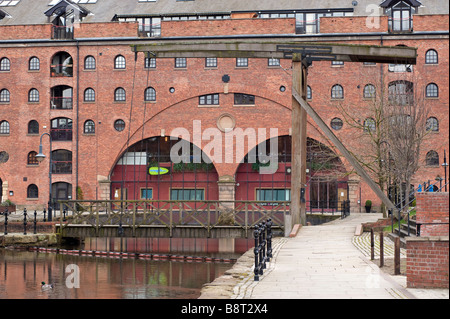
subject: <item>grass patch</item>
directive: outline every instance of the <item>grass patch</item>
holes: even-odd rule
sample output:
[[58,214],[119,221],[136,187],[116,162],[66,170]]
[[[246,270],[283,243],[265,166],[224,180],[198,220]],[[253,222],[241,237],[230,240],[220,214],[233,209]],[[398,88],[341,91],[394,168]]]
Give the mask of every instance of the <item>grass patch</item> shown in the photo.
[[[391,232],[392,230],[392,226],[390,225],[388,226],[387,226],[382,230],[385,232]],[[414,216],[416,215],[416,209],[413,209],[410,213],[410,219]],[[394,221],[394,229],[398,229],[399,228],[399,224],[397,220],[395,223]],[[407,220],[403,219],[401,219],[400,222],[400,224],[407,224]]]

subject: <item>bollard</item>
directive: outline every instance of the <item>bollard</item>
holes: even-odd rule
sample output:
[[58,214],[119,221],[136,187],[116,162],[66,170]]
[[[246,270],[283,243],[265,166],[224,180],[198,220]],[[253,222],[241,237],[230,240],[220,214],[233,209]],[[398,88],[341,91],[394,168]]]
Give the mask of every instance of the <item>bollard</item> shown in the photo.
[[371,260],[374,260],[374,232],[372,227],[371,229],[371,235],[370,233],[371,241]]
[[63,222],[67,221],[66,220],[66,209],[64,209],[63,212]]
[[382,230],[380,233],[380,266],[379,266],[380,268],[384,266],[384,234]]
[[34,214],[34,234],[38,233],[37,232],[37,213],[35,209]]
[[24,235],[27,235],[26,226],[27,228],[27,211],[25,207],[24,209],[24,223],[23,221],[24,227]]
[[258,261],[259,251],[259,230],[257,226],[255,226],[254,235],[255,244],[254,249],[255,262],[254,273],[254,281],[259,281],[259,265]]
[[46,210],[44,207],[43,212],[43,222],[46,222]]
[[5,218],[4,223],[4,235],[7,235],[8,233],[7,229],[8,221],[8,208],[6,208],[4,214]]
[[273,256],[272,255],[272,230],[271,228],[273,221],[269,218],[267,222],[267,261],[271,262],[270,261]]
[[260,238],[261,250],[260,248],[261,254],[261,269],[266,269],[266,223],[264,220],[261,224],[261,231]]
[[396,275],[400,275],[400,238],[398,237],[395,238],[394,258],[394,274]]

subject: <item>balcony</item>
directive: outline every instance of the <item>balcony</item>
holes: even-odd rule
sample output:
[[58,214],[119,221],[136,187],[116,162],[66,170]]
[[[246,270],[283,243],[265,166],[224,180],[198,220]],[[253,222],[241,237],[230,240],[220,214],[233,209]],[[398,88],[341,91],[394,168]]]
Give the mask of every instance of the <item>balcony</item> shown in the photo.
[[53,25],[52,28],[52,38],[55,39],[73,39],[74,37],[73,27],[72,27]]
[[72,141],[73,135],[73,130],[71,129],[51,129],[51,136],[53,141]]
[[73,107],[73,99],[70,97],[52,97],[51,100],[51,109],[72,109]]
[[56,151],[52,151],[52,161],[51,165],[53,174],[71,174],[72,172],[72,152],[67,150],[54,150]]
[[73,90],[71,87],[63,85],[59,85],[61,86],[56,86],[51,89],[50,108],[53,109],[72,109],[73,107]]
[[53,56],[50,68],[50,71],[51,77],[72,77],[73,75],[73,60],[71,56],[66,52],[59,52]]

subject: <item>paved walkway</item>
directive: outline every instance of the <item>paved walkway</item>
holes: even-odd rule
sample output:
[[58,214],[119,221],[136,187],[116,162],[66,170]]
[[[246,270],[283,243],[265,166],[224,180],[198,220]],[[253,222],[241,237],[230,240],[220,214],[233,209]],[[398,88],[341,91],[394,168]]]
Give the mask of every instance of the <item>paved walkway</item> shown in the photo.
[[[353,214],[343,220],[339,220],[319,226],[302,227],[295,238],[282,238],[274,248],[274,257],[258,282],[253,281],[253,276],[246,277],[234,290],[233,298],[258,299],[401,299],[428,298],[448,298],[448,290],[433,291],[410,289],[406,289],[406,276],[391,276],[381,271],[377,265],[370,261],[370,253],[361,248],[367,240],[354,241],[355,226],[365,222],[375,221],[382,217],[380,214]],[[388,241],[384,246],[390,246]]]

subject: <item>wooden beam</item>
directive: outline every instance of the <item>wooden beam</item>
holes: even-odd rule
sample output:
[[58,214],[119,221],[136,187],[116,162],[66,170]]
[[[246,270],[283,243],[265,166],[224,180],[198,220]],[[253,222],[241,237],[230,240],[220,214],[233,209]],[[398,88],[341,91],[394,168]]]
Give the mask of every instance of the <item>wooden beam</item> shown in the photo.
[[319,59],[330,59],[343,61],[356,62],[395,63],[416,64],[417,52],[417,48],[394,46],[396,47],[353,44],[317,43],[312,43],[288,40],[268,41],[254,39],[226,40],[208,40],[194,39],[191,41],[172,41],[168,40],[160,41],[154,41],[144,44],[132,45],[132,50],[136,52],[150,52],[154,57],[161,58],[174,58],[178,57],[197,58],[215,57],[222,58],[236,58],[240,57],[257,58],[270,58],[291,59],[295,53],[302,54]]
[[390,200],[387,196],[371,178],[359,163],[336,136],[328,126],[309,104],[302,97],[297,91],[293,89],[292,92],[293,96],[302,107],[315,122],[330,140],[338,149],[342,154],[350,163],[356,171],[364,180],[375,193],[383,202],[389,209],[397,210],[395,206]]

